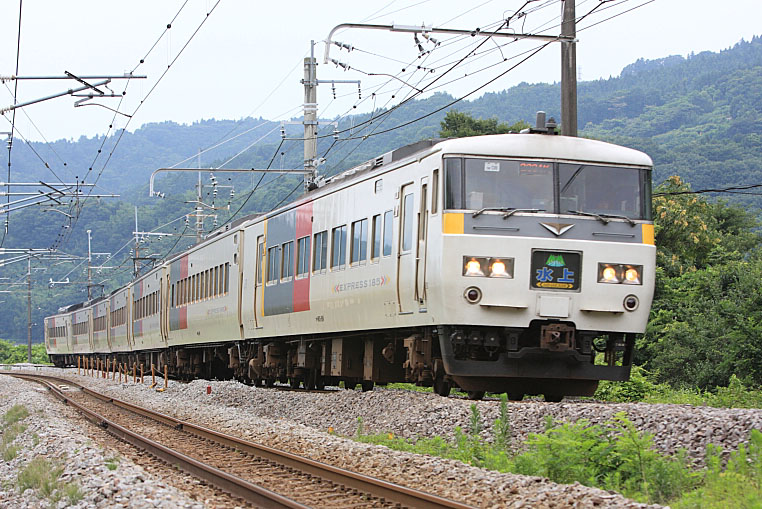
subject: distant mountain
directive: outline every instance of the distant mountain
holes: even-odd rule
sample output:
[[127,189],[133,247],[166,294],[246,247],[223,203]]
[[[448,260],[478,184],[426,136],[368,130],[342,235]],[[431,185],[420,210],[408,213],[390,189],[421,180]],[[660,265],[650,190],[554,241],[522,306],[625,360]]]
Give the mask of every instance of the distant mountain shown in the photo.
[[[762,184],[762,38],[756,37],[715,54],[711,52],[638,61],[624,68],[618,77],[578,83],[579,134],[645,150],[655,162],[654,183],[678,173],[696,189]],[[186,126],[168,122],[148,124],[124,136],[97,183],[105,189],[123,195],[121,200],[88,201],[78,222],[68,225],[64,216],[27,209],[13,216],[4,247],[45,247],[62,238],[63,251],[82,255],[87,249],[86,229],[92,229],[94,250],[121,254],[112,263],[120,268],[104,272],[106,290],[130,278],[129,246],[135,220],[134,206],[139,206],[139,230],[147,231],[180,217],[162,230],[170,233],[194,231],[191,220],[186,228],[181,216],[192,211],[196,176],[169,174],[157,178],[157,189],[167,194],[165,199],[148,198],[148,179],[152,171],[189,159],[181,166],[196,167],[198,150],[239,134],[233,141],[201,155],[201,166],[219,165],[236,155],[225,167],[302,167],[302,146],[299,140],[281,140],[279,122],[248,118],[241,120],[204,120]],[[414,100],[382,115],[383,111],[343,119],[339,124],[340,138],[336,142],[331,135],[332,127],[321,133],[318,153],[327,160],[319,171],[331,175],[413,141],[437,136],[442,118],[451,107],[484,118],[494,117],[510,124],[522,119],[533,124],[536,110],[543,110],[560,122],[560,86],[556,84],[521,84],[506,91],[486,94],[472,101],[459,101],[441,92],[422,100]],[[14,181],[56,180],[40,159],[44,159],[62,180],[87,177],[86,182],[94,182],[120,133],[105,139],[99,137],[32,144],[32,149],[17,139],[13,150]],[[218,225],[233,215],[267,210],[300,192],[299,177],[246,175],[240,178],[219,172],[218,182],[236,187],[229,211],[218,211]],[[0,337],[26,337],[25,295],[5,294],[3,308],[10,311],[0,315]],[[51,290],[35,292],[35,323],[63,301],[82,300],[81,290],[58,285]],[[161,256],[191,243],[192,239],[152,238],[141,247]],[[45,288],[46,280],[64,278],[72,266],[50,266],[45,274],[35,274],[35,288]],[[755,194],[722,194],[724,198],[762,209],[762,198]],[[229,188],[221,188],[216,199],[210,187],[203,188],[204,201],[224,206],[230,198]],[[3,269],[3,277],[22,277],[26,267]],[[300,138],[298,126],[289,126],[287,138]],[[82,281],[82,266],[70,275],[72,280]],[[0,167],[7,167],[7,151],[0,151]],[[212,219],[206,220],[205,229],[212,229]],[[249,195],[258,182],[257,193]],[[762,188],[749,191],[762,194]]]

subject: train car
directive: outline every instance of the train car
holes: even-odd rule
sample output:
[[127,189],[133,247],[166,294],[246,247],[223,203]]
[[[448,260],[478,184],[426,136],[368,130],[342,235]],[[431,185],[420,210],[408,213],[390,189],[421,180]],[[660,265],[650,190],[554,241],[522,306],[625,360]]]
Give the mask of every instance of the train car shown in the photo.
[[88,305],[89,303],[70,306],[71,334],[69,338],[71,351],[74,354],[88,354],[94,352],[91,333],[92,329],[92,307]]
[[166,266],[169,292],[167,321],[168,345],[173,348],[172,364],[176,374],[197,376],[201,374],[208,376],[225,371],[228,365],[227,346],[221,346],[219,352],[198,347],[242,339],[239,308],[243,232],[241,228],[223,232],[167,262]]
[[[343,381],[348,386],[404,381],[433,386],[444,396],[456,385],[478,400],[487,391],[508,393],[511,398],[543,393],[547,399],[593,394],[600,380],[627,380],[632,362],[635,335],[644,332],[654,288],[655,252],[651,205],[651,159],[641,152],[598,141],[554,135],[542,124],[529,133],[424,141],[393,151],[325,181],[298,200],[271,213],[238,221],[140,279],[140,284],[151,279],[159,307],[151,341],[139,343],[134,310],[135,357],[145,350],[160,351],[173,372],[194,376],[232,377],[268,385],[278,380],[314,388]],[[142,291],[131,285],[136,307]]]
[[52,362],[57,366],[62,367],[70,363],[71,349],[69,338],[71,334],[71,316],[67,313],[61,313],[44,319],[45,339],[46,350]]
[[252,370],[268,377],[286,371],[289,379],[326,377],[361,382],[386,381],[387,377],[434,385],[445,395],[453,382],[478,399],[487,390],[506,392],[513,397],[541,393],[552,399],[571,394],[591,395],[600,379],[628,379],[635,334],[644,330],[653,293],[655,256],[650,208],[650,158],[640,152],[592,140],[527,134],[427,142],[393,152],[348,172],[289,207],[255,221],[246,229],[247,253],[255,246],[257,256],[254,271],[247,261],[243,305],[245,336],[273,350],[279,359],[261,355],[263,367]]
[[92,301],[92,336],[93,352],[99,354],[109,353],[111,349],[110,339],[109,335],[110,303],[108,299],[103,298]]
[[112,352],[130,352],[132,349],[132,332],[131,305],[130,291],[129,287],[114,290],[109,297],[109,333],[111,349]]
[[129,289],[131,313],[131,336],[133,343],[133,350],[140,351],[156,351],[167,347],[165,323],[166,310],[164,305],[166,301],[166,286],[163,280],[166,270],[164,266],[159,266],[129,285]]

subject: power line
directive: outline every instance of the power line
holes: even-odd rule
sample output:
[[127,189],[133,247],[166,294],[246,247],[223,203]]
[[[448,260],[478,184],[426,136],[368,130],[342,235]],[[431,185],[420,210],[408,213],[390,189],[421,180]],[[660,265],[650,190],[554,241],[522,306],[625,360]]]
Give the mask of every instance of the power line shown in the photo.
[[[175,56],[161,75],[148,92],[138,104],[129,117],[125,125],[120,131],[119,135],[109,153],[94,182],[96,184],[110,161],[115,151],[123,137],[125,132],[135,115],[150,96],[191,42],[195,37],[217,7],[221,0],[217,0],[179,51]],[[77,208],[74,221],[69,230],[70,233],[76,224],[82,206],[77,205]],[[83,198],[83,206],[89,196],[89,194]],[[149,52],[149,53],[155,48],[156,42]],[[171,27],[171,23],[167,25],[167,30]],[[88,169],[88,175],[92,168]],[[140,64],[144,62],[142,58]],[[106,139],[104,135],[104,144]],[[185,2],[181,8],[185,6]]]
[[742,194],[751,194],[756,195],[760,193],[738,193],[741,191],[758,188],[762,188],[762,184],[749,184],[751,185],[737,186],[733,186],[722,188],[710,188],[698,190],[673,191],[669,192],[653,193],[654,197],[670,196],[683,195],[690,195],[710,193],[719,193]]
[[[6,208],[10,210],[10,193],[11,171],[11,160],[13,140],[15,128],[15,123],[16,111],[14,108],[11,123],[11,131],[8,138],[7,184],[8,182],[7,190],[8,194]],[[15,75],[18,75],[20,56],[20,44],[22,20],[22,12],[23,0],[19,0],[18,30],[17,33],[17,47],[15,69]],[[8,210],[6,214],[5,224],[3,230],[3,235],[0,241],[0,247],[2,247],[6,238],[8,232],[10,211]],[[14,106],[17,102],[18,79],[14,84],[14,90],[13,94]]]

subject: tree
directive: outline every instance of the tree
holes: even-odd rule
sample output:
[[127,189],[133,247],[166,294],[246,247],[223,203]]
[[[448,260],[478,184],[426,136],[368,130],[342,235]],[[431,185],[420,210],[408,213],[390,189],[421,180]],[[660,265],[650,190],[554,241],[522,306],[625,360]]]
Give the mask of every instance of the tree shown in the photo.
[[476,119],[467,113],[459,112],[456,110],[449,110],[444,119],[440,124],[441,128],[439,135],[444,138],[457,137],[464,137],[494,134],[517,133],[526,128],[531,127],[525,121],[521,120],[511,125],[504,123],[498,123],[497,118],[481,119]]

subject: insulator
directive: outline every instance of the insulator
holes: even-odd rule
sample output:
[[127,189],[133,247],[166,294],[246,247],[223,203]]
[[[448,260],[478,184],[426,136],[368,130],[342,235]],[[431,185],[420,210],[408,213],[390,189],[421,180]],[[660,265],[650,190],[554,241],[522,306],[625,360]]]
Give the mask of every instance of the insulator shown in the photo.
[[286,133],[285,134],[285,129],[284,125],[281,125],[280,132],[282,138],[285,139]]
[[339,136],[339,132],[337,128],[334,128],[333,134],[333,138],[336,140],[338,140]]

